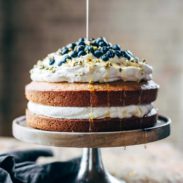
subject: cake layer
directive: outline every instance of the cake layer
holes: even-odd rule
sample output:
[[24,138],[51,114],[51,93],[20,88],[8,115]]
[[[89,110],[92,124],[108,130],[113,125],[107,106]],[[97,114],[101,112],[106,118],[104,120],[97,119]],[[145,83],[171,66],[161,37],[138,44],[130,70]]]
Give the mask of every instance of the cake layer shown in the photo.
[[70,131],[79,132],[89,132],[112,131],[129,130],[146,128],[151,127],[155,125],[157,119],[157,115],[155,114],[148,114],[148,115],[141,118],[135,117],[121,119],[117,118],[93,119],[95,120],[79,119],[59,119],[51,118],[44,116],[34,114],[27,110],[26,113],[26,118],[28,126],[39,129],[50,131],[55,131],[72,132]]
[[40,104],[29,102],[27,107],[29,111],[38,115],[43,115],[49,117],[63,119],[88,119],[90,118],[95,119],[99,119],[108,117],[113,118],[128,118],[133,116],[138,117],[142,117],[147,114],[150,113],[156,113],[156,110],[154,109],[152,104],[140,105],[133,105],[118,107],[68,107],[52,106],[48,106]]
[[45,105],[56,106],[78,106],[76,107],[89,106],[97,107],[100,106],[121,106],[141,104],[148,104],[152,102],[156,99],[159,86],[155,82],[151,80],[151,81],[136,83],[138,82],[125,82],[121,81],[109,83],[96,83],[92,84],[84,83],[58,83],[36,82],[32,82],[26,86],[26,95],[27,99],[33,102]]

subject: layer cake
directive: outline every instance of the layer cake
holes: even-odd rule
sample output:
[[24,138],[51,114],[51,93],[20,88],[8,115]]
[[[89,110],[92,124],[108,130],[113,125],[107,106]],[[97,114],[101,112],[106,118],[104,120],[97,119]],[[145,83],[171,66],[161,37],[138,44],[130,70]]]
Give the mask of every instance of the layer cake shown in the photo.
[[31,127],[49,131],[88,132],[129,130],[141,128],[151,127],[156,123],[157,117],[157,111],[153,106],[152,102],[156,100],[159,86],[152,80],[152,67],[144,61],[142,61],[131,52],[123,49],[118,45],[109,43],[105,38],[89,39],[82,38],[77,41],[70,44],[49,55],[42,60],[38,61],[31,71],[31,76],[32,82],[26,86],[26,98],[29,100],[26,113],[27,124]]

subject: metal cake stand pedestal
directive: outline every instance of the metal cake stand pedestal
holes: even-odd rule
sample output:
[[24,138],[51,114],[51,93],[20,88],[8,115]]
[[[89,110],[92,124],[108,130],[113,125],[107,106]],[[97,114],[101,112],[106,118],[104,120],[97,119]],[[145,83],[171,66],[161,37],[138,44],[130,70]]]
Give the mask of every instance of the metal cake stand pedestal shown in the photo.
[[103,165],[100,150],[99,148],[106,147],[114,147],[134,145],[141,144],[145,144],[151,142],[160,140],[169,136],[170,134],[170,119],[159,115],[156,126],[149,128],[137,130],[127,131],[103,132],[81,132],[83,133],[75,132],[56,132],[39,130],[31,128],[26,126],[25,116],[21,117],[17,118],[13,121],[13,136],[22,141],[32,143],[51,146],[62,147],[73,147],[84,148],[79,171],[74,183],[123,183],[126,181],[118,180],[109,174],[105,169]]

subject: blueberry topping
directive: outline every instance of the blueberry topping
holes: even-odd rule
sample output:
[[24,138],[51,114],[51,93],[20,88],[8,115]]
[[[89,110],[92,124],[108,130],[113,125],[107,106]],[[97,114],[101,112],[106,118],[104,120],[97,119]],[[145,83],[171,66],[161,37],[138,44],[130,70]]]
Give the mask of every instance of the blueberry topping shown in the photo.
[[102,53],[104,54],[110,49],[106,46],[105,46],[101,48]]
[[77,51],[80,52],[78,51],[83,51],[85,48],[85,46],[81,45],[77,47]]
[[95,41],[90,44],[93,46],[94,46],[98,47],[99,45],[98,46],[97,41],[96,43]]
[[85,38],[82,38],[78,39],[78,42],[84,42],[85,40]]
[[63,47],[61,50],[61,54],[63,55],[69,52],[69,49],[67,47]]
[[74,49],[76,45],[75,43],[71,43],[67,45],[67,48],[70,49]]
[[101,51],[97,50],[92,54],[97,58],[99,58],[103,55]]
[[83,50],[82,50],[78,52],[78,57],[86,55],[86,52]]
[[76,58],[78,54],[76,51],[72,51],[70,55],[72,58]]
[[85,46],[85,39],[84,38],[80,38],[77,43],[77,45],[81,45]]
[[78,45],[82,45],[85,46],[85,42],[78,42]]
[[96,40],[93,38],[89,38],[89,42],[90,41]]
[[116,49],[115,53],[119,59],[122,55],[122,52],[117,50]]
[[53,56],[51,59],[50,57],[49,64],[49,65],[53,65],[55,62],[55,60]]
[[126,51],[129,55],[133,56],[133,54],[130,50],[126,50]]
[[100,58],[104,61],[108,61],[109,59],[108,55],[106,54],[104,55]]
[[101,36],[100,38],[97,38],[96,41],[97,45],[100,41],[104,41],[104,40]]
[[131,57],[130,56],[126,51],[121,51],[121,56],[129,60],[130,60]]
[[68,55],[64,55],[66,56],[63,56],[58,64],[58,66],[61,66],[62,64],[67,62],[67,59],[71,59],[72,58]]
[[115,55],[114,51],[113,50],[109,50],[106,54],[109,58],[113,58]]
[[102,40],[98,42],[98,45],[101,47],[109,45],[103,40]]
[[94,51],[93,47],[91,46],[86,46],[85,49],[86,52],[89,53],[93,53]]
[[[130,61],[130,60],[135,59],[139,59],[135,57],[131,52],[127,50],[127,51],[122,50],[119,44],[115,44],[113,45],[107,41],[104,37],[100,37],[96,39],[92,38],[89,38],[89,40],[86,40],[86,38],[81,38],[77,41],[69,44],[61,49],[60,50],[60,54],[64,55],[66,57],[63,57],[59,64],[61,65],[62,63],[66,62],[69,57],[72,58],[76,58],[88,54],[92,53],[94,57],[99,58],[100,58],[104,61],[108,61],[110,59],[115,57],[116,56],[119,58],[123,57],[124,58]],[[50,58],[49,64],[51,65],[55,63],[55,62],[54,58]]]
[[115,50],[119,50],[120,52],[121,48],[120,45],[116,44],[111,47]]

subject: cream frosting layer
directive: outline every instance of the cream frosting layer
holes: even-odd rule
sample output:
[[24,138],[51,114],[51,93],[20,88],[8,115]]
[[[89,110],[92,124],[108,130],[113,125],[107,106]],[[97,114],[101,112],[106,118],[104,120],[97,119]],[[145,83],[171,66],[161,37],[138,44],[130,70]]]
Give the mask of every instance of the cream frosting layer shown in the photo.
[[[109,61],[105,62],[102,60],[97,58],[90,54],[69,60],[65,63],[60,66],[58,66],[60,60],[62,60],[63,55],[60,55],[58,51],[54,53],[50,54],[43,60],[38,62],[31,71],[31,79],[34,81],[57,82],[110,82],[120,80],[127,81],[131,81],[152,80],[152,67],[149,65],[141,61],[130,61],[123,58],[119,58],[116,56],[113,58],[109,59]],[[54,66],[49,65],[50,58],[54,58],[55,62]]]
[[129,118],[133,116],[138,117],[142,117],[150,113],[152,114],[156,114],[157,112],[155,108],[154,109],[152,104],[142,105],[132,105],[120,107],[68,107],[48,106],[31,102],[28,102],[28,108],[32,113],[49,117],[63,119],[89,119],[91,118],[96,119],[100,119],[108,117],[113,118],[121,118],[119,119],[125,118]]

